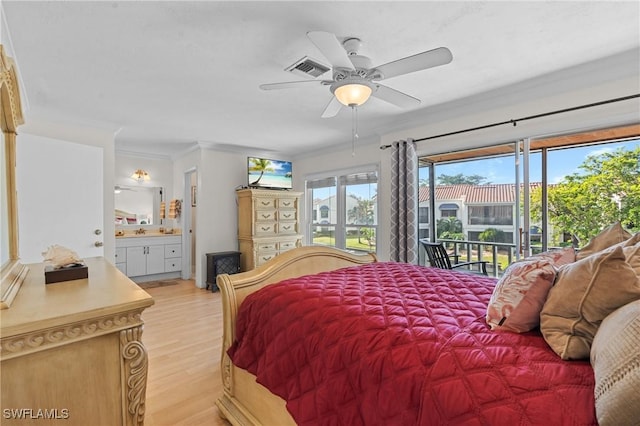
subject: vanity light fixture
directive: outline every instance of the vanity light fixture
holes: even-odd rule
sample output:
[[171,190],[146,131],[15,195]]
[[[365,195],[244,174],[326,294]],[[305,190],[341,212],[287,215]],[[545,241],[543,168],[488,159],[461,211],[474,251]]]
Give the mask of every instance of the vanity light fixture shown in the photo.
[[141,183],[146,182],[150,180],[150,175],[145,170],[141,169],[137,169],[131,176],[131,178],[135,180],[139,183]]

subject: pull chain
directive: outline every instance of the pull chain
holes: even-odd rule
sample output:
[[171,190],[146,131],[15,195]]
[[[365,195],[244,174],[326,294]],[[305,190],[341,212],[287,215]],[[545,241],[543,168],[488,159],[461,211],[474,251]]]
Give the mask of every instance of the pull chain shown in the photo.
[[359,138],[357,126],[357,106],[355,105],[351,105],[352,111],[352,157],[355,156],[355,141]]

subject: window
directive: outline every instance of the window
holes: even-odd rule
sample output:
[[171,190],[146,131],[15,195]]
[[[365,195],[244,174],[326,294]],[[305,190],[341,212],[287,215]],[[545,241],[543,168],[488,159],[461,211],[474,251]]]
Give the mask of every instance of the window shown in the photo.
[[[430,202],[440,210],[440,218],[435,225],[432,238],[452,242],[469,259],[481,258],[490,262],[489,268],[497,277],[517,256],[533,254],[553,248],[571,245],[581,247],[603,228],[616,221],[632,232],[640,230],[640,190],[637,184],[640,178],[640,124],[625,126],[550,137],[542,139],[528,139],[463,151],[436,154],[420,158],[419,183],[421,187],[419,205],[426,205]],[[444,208],[448,203],[460,205],[456,218],[446,217],[448,208]],[[427,176],[434,176],[434,182],[428,181]],[[464,253],[470,247],[472,253]],[[419,227],[419,236],[424,234]]]
[[451,217],[456,218],[457,216],[457,210],[441,210],[441,217]]
[[311,221],[308,231],[308,239],[313,244],[326,245],[349,250],[371,252],[376,252],[377,216],[377,171],[366,171],[358,173],[339,174],[335,176],[318,179],[307,180],[306,185],[308,198],[311,202]]
[[469,218],[468,225],[513,225],[513,206],[502,206],[498,205],[496,206],[469,206]]
[[330,209],[329,206],[325,205],[321,205],[319,209],[320,211],[320,218],[323,219],[328,219],[329,217],[329,213]]
[[429,208],[427,207],[419,207],[419,223],[429,224]]

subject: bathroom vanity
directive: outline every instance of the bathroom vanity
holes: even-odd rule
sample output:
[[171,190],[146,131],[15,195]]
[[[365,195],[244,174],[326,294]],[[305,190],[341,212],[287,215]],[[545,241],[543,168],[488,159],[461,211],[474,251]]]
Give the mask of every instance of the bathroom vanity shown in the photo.
[[130,230],[124,235],[116,237],[116,248],[115,253],[116,267],[135,282],[141,282],[180,278],[182,269],[182,236],[178,234],[165,234],[157,232],[147,232],[143,234],[136,234]]

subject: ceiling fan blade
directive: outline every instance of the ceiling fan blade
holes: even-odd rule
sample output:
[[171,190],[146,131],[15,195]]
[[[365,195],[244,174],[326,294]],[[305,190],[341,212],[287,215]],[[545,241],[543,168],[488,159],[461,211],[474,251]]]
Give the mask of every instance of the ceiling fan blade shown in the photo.
[[404,93],[383,85],[376,84],[377,90],[373,91],[372,96],[373,96],[402,108],[409,108],[414,107],[420,105],[421,101],[418,99]]
[[325,109],[321,116],[323,118],[330,118],[336,116],[341,109],[342,105],[334,95],[331,100]]
[[291,88],[306,86],[317,85],[325,85],[333,83],[329,80],[305,80],[301,81],[283,82],[278,83],[274,83],[262,84],[258,87],[263,90],[271,90]]
[[321,31],[311,31],[307,33],[307,35],[314,45],[315,45],[331,64],[333,68],[345,68],[351,70],[355,70],[355,69],[343,46],[334,34]]
[[442,47],[431,50],[407,57],[375,67],[376,70],[382,74],[382,79],[385,79],[426,69],[450,63],[453,58],[451,51],[445,47]]

